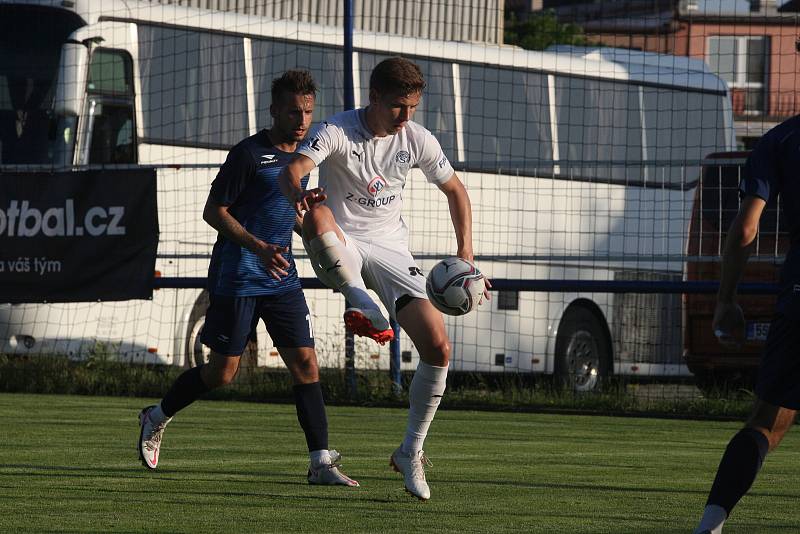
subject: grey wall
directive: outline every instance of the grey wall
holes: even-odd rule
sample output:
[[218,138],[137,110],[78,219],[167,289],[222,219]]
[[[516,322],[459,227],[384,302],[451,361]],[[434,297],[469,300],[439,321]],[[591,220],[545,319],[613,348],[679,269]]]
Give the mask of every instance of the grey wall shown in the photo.
[[[504,0],[353,0],[355,28],[360,30],[442,40],[465,41],[476,41],[490,43],[502,43]],[[342,26],[343,0],[148,0],[155,3],[168,4],[178,4],[191,7],[235,12],[268,17],[274,19],[287,19],[326,25]]]

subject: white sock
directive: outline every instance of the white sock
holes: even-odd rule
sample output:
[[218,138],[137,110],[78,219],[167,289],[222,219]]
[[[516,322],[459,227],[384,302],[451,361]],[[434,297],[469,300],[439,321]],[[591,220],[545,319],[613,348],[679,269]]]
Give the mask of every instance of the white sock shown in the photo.
[[707,505],[702,518],[698,527],[695,531],[696,534],[707,530],[711,532],[711,534],[722,534],[722,527],[727,517],[725,509],[717,505]]
[[156,425],[166,421],[167,422],[172,419],[166,416],[163,411],[160,402],[149,412],[149,417],[152,422]]
[[323,449],[321,450],[310,451],[309,455],[311,464],[316,467],[323,465],[327,465],[331,463],[331,457],[328,450]]
[[409,388],[409,411],[407,427],[405,438],[401,447],[406,454],[414,454],[422,449],[428,430],[437,410],[446,387],[446,380],[448,368],[429,365],[423,361],[420,361]]
[[325,275],[325,282],[333,285],[332,289],[339,290],[351,305],[362,309],[380,309],[369,295],[365,284],[361,276],[358,262],[333,231],[328,231],[308,242],[308,251]]

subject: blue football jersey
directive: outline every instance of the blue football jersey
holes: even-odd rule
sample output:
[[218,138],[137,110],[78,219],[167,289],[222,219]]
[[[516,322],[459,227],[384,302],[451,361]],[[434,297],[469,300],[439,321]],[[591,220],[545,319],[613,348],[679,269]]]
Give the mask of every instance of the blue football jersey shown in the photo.
[[[272,278],[258,256],[219,234],[213,249],[208,276],[208,290],[215,294],[233,296],[253,296],[278,294],[301,287],[291,249],[292,235],[295,219],[295,210],[281,193],[277,178],[283,167],[291,161],[293,154],[281,151],[274,147],[265,129],[256,134],[243,140],[231,150],[211,186],[210,198],[219,205],[228,206],[229,212],[247,231],[264,242],[291,248],[283,256],[291,265],[285,270],[289,273],[279,281]],[[301,181],[304,189],[309,181],[307,176]]]
[[790,247],[781,274],[782,291],[778,303],[778,310],[783,311],[800,311],[800,180],[797,175],[800,164],[800,115],[783,122],[766,133],[759,141],[748,159],[740,185],[740,194],[757,196],[768,202],[779,194],[781,198],[779,215],[782,227],[788,231],[790,239]]

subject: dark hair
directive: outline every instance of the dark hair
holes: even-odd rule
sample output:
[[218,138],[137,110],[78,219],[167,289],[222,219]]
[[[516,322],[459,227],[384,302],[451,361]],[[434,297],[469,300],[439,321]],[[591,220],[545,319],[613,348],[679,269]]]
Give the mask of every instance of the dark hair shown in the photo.
[[302,95],[315,94],[317,91],[317,87],[310,72],[303,70],[288,70],[281,76],[273,80],[271,87],[272,99],[274,105],[280,98],[283,94],[298,94]]
[[374,90],[381,94],[390,93],[396,93],[405,95],[420,92],[426,87],[424,78],[420,69],[416,64],[409,60],[401,57],[393,57],[381,61],[373,70],[370,77],[370,90]]

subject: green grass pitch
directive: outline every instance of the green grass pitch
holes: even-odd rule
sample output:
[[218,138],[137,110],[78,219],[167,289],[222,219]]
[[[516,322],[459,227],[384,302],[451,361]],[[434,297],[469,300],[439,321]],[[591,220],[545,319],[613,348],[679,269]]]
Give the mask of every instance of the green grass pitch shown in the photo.
[[[344,472],[362,482],[360,488],[307,486],[305,479],[306,451],[293,406],[201,400],[180,413],[166,430],[159,469],[153,473],[140,466],[135,449],[138,409],[153,401],[125,398],[0,394],[0,532],[160,532],[449,533],[690,533],[695,526],[721,454],[739,423],[440,410],[425,447],[434,465],[427,471],[433,499],[419,503],[404,492],[401,477],[388,467],[389,455],[399,442],[405,427],[406,410],[329,406],[330,445],[343,453]],[[751,493],[739,504],[724,533],[800,532],[800,439],[796,429],[768,459]]]

